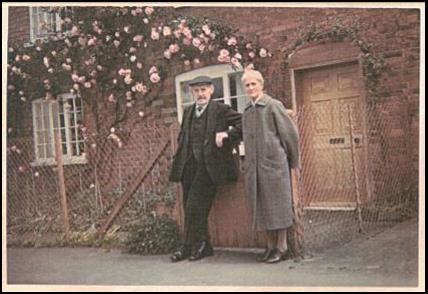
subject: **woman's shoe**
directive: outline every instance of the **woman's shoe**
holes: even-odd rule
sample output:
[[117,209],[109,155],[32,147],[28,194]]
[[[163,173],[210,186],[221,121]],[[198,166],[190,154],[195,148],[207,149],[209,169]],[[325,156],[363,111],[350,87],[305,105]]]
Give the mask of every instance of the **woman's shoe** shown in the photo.
[[280,250],[276,249],[274,249],[271,255],[266,261],[266,263],[271,264],[286,260],[291,258],[291,255],[288,249],[286,251],[282,253]]
[[265,262],[269,259],[272,254],[274,250],[275,249],[266,248],[262,256],[257,259],[259,263],[260,262]]

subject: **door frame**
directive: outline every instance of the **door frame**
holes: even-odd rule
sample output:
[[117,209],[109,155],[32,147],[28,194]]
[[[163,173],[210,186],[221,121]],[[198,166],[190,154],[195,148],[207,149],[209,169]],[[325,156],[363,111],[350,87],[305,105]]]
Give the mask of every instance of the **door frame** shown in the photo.
[[[365,176],[366,196],[363,202],[368,203],[372,198],[373,184],[372,177],[372,167],[368,157],[369,151],[367,123],[367,97],[365,89],[363,69],[361,59],[358,57],[350,57],[341,59],[325,61],[293,67],[289,69],[290,80],[291,84],[292,111],[296,114],[300,110],[299,106],[302,106],[298,102],[303,100],[302,94],[298,92],[296,82],[296,72],[314,69],[327,66],[345,64],[354,62],[358,64],[359,80],[358,78],[360,92],[363,115],[363,135],[365,139],[363,144],[364,148],[364,168],[363,175]],[[340,210],[341,208],[336,205],[326,202],[322,209]],[[352,203],[347,203],[345,202],[343,206],[343,210],[349,210],[349,208]]]

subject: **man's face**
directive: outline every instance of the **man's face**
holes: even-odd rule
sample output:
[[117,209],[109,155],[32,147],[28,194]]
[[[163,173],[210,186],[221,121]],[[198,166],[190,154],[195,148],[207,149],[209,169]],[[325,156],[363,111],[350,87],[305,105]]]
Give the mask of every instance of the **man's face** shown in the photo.
[[191,91],[194,99],[197,105],[201,105],[202,106],[207,104],[211,98],[214,92],[214,87],[213,85],[205,84],[207,85],[201,84],[203,85],[196,85],[191,87]]

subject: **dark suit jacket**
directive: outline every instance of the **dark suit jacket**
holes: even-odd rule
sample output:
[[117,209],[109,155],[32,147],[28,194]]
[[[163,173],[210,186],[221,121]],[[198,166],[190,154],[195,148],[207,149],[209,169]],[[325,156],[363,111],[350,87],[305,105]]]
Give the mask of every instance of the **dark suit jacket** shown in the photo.
[[[234,145],[240,141],[242,136],[242,131],[241,114],[235,111],[228,105],[214,101],[210,101],[207,107],[207,124],[205,134],[203,151],[205,164],[209,174],[214,183],[218,184],[230,181],[236,181],[237,177],[237,170],[233,158],[232,152]],[[190,155],[189,144],[189,136],[192,116],[194,113],[195,105],[187,107],[184,111],[180,133],[178,139],[178,148],[174,157],[170,177],[170,181],[177,182],[181,181],[184,167]],[[229,137],[224,140],[223,148],[218,148],[215,142],[216,133],[227,131]],[[233,127],[229,130],[229,126]]]

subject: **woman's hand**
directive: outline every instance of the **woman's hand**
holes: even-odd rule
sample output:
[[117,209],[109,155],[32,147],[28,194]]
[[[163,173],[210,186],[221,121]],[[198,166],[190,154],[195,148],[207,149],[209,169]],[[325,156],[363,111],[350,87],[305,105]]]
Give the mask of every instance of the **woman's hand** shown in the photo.
[[217,147],[221,148],[223,145],[223,140],[226,138],[228,138],[228,136],[227,132],[218,132],[220,133],[216,133],[216,143]]

